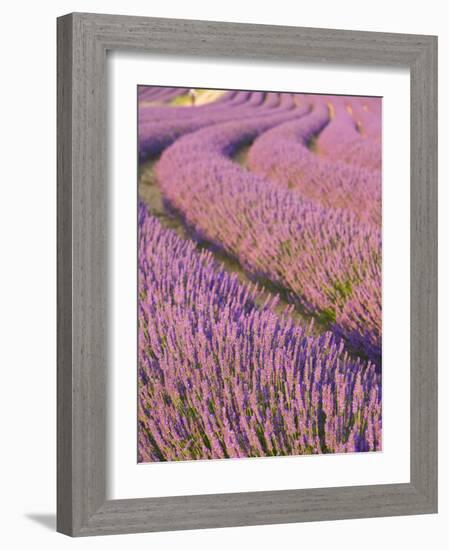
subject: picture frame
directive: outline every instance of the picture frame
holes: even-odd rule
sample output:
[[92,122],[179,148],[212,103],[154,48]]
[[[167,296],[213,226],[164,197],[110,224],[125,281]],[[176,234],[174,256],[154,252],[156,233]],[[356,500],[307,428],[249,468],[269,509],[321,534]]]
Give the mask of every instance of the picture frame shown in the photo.
[[[437,512],[437,37],[431,36],[291,27],[76,13],[58,18],[58,169],[57,173],[58,243],[58,301],[57,510],[57,531],[72,536],[80,536],[316,521],[433,513]],[[410,73],[411,134],[410,138],[411,248],[411,335],[410,483],[112,500],[106,500],[106,388],[109,356],[107,341],[107,297],[108,243],[106,135],[106,53],[114,49],[160,54],[260,59],[409,67]]]

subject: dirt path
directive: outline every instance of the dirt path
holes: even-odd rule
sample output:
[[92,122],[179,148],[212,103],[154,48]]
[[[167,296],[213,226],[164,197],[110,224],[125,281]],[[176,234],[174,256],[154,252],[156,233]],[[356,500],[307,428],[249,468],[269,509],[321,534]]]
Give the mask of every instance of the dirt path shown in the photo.
[[242,167],[248,169],[247,163],[247,159],[252,143],[248,144],[246,144],[238,149],[236,153],[232,156],[232,159],[236,162]]

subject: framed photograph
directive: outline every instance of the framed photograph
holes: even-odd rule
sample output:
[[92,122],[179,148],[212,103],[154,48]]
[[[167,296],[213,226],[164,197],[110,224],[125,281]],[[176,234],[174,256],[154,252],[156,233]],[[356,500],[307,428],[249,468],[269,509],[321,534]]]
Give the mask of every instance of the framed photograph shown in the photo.
[[58,20],[58,532],[79,536],[433,513],[437,512],[437,37],[427,36],[74,13]]

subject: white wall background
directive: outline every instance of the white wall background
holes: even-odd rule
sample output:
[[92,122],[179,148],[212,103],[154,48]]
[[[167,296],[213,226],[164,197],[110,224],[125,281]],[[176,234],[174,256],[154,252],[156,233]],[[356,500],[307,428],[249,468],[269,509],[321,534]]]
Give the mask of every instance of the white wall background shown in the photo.
[[56,327],[55,272],[56,221],[55,164],[56,16],[73,11],[86,11],[153,16],[413,33],[438,34],[440,55],[440,137],[440,212],[444,213],[449,193],[445,184],[449,176],[446,159],[449,142],[445,127],[448,118],[449,76],[449,40],[443,3],[436,0],[400,2],[381,0],[367,4],[352,0],[301,3],[284,0],[269,2],[170,0],[155,2],[133,0],[110,2],[96,0],[48,1],[42,2],[10,2],[2,9],[0,112],[1,145],[0,254],[0,321],[2,378],[0,388],[1,449],[0,458],[1,541],[5,548],[39,547],[52,548],[139,548],[143,545],[153,548],[265,548],[282,547],[366,549],[399,546],[410,549],[443,547],[449,515],[447,456],[449,449],[447,434],[449,409],[445,407],[448,378],[443,347],[448,326],[446,313],[449,306],[447,284],[449,260],[445,237],[449,228],[448,215],[440,215],[440,313],[441,328],[440,411],[440,514],[433,516],[374,519],[308,524],[121,536],[72,540],[54,532],[55,496],[55,335]]

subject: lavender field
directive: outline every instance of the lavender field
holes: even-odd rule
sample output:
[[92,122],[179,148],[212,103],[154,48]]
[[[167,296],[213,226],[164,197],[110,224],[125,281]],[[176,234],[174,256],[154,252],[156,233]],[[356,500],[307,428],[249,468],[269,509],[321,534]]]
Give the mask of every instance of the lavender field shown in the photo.
[[264,92],[203,90],[138,86],[139,203],[138,208],[138,462],[379,451],[382,447],[381,204],[381,98]]

